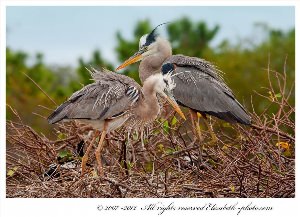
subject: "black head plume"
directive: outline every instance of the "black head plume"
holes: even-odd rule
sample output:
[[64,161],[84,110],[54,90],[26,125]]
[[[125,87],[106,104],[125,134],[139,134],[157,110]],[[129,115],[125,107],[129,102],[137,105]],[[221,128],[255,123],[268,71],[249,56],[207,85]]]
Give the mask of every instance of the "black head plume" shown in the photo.
[[161,70],[163,75],[164,75],[171,72],[175,70],[175,65],[171,63],[167,63],[163,65],[162,66]]
[[157,35],[158,37],[158,32],[157,34],[156,29],[160,26],[170,23],[171,22],[168,22],[160,24],[157,26],[147,35],[146,40],[145,46],[148,46],[154,42],[155,42]]

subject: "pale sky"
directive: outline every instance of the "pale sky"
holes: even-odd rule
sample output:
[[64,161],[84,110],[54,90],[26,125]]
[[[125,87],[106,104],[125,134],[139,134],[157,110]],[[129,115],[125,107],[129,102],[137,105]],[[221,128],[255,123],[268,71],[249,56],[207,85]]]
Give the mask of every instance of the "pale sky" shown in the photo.
[[[115,53],[116,41],[115,33],[119,30],[126,38],[131,39],[135,25],[139,20],[149,19],[154,27],[162,22],[174,21],[186,16],[193,21],[205,21],[211,28],[218,23],[221,28],[219,32],[212,42],[212,46],[217,45],[224,39],[229,39],[232,43],[237,42],[239,38],[251,37],[255,40],[261,38],[261,33],[254,28],[254,23],[261,22],[268,24],[271,28],[277,28],[281,30],[288,30],[295,26],[295,14],[294,7],[247,7],[217,6],[209,7],[205,6],[169,7],[157,6],[145,7],[120,7],[91,6],[81,7],[52,7],[46,6],[42,7],[32,6],[8,6],[6,12],[7,36],[7,46],[15,50],[22,50],[32,55],[38,52],[43,53],[46,64],[70,65],[77,66],[79,56],[88,60],[93,50],[100,49],[103,57],[107,60],[118,65],[117,56]],[[164,35],[164,29],[159,31]]]

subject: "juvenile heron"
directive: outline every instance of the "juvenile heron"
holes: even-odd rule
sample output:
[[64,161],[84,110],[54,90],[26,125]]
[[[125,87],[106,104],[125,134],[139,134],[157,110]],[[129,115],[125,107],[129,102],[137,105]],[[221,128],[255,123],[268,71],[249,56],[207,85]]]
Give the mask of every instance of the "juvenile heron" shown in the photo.
[[[143,83],[149,76],[163,72],[166,74],[171,73],[176,85],[173,91],[173,94],[178,104],[189,108],[191,113],[191,118],[195,117],[196,113],[199,112],[202,116],[211,115],[231,123],[240,123],[246,125],[250,125],[251,121],[250,117],[242,106],[235,97],[232,91],[223,80],[215,66],[209,62],[199,58],[180,55],[172,55],[172,48],[169,41],[159,36],[156,31],[158,26],[148,34],[141,37],[139,45],[139,50],[132,56],[117,68],[117,70],[121,69],[133,63],[140,61],[139,70],[139,77]],[[201,142],[202,138],[199,126],[197,123],[196,127],[198,134],[198,138]],[[209,131],[212,133],[212,129],[208,126]],[[205,119],[204,120],[207,125],[208,125]]]
[[95,82],[85,86],[80,90],[76,92],[65,102],[58,107],[48,118],[48,123],[53,124],[63,120],[76,120],[89,125],[98,130],[96,135],[87,149],[82,161],[82,174],[84,174],[86,163],[88,159],[88,155],[91,149],[95,139],[99,135],[99,131],[103,131],[98,146],[95,152],[99,174],[103,175],[102,163],[100,158],[104,139],[107,133],[114,130],[123,125],[135,129],[139,129],[155,120],[160,111],[160,107],[157,99],[156,92],[167,100],[184,120],[185,118],[183,114],[176,102],[171,93],[175,86],[170,74],[164,75],[160,73],[149,76],[145,81],[143,87],[139,86],[134,80],[126,76],[111,72],[107,70],[99,71],[93,69],[89,72]]

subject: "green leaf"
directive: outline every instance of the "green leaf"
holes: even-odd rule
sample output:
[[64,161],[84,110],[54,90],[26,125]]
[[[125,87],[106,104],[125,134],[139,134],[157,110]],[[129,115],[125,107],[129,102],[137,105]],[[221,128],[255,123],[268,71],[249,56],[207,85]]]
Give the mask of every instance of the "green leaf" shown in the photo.
[[156,129],[153,131],[154,136],[155,135],[156,135],[160,134],[160,130]]
[[230,188],[232,192],[235,192],[235,186],[233,185],[231,185]]
[[157,146],[158,148],[159,153],[160,152],[164,152],[164,145],[162,144],[158,144]]
[[286,157],[291,157],[292,155],[292,154],[287,148],[287,150],[283,152],[283,155]]
[[132,135],[133,140],[136,141],[138,140],[138,133],[136,132],[135,131]]
[[163,118],[159,118],[159,122],[162,123],[167,120]]
[[170,148],[166,148],[165,152],[168,154],[172,154],[177,150]]
[[222,148],[222,150],[227,151],[228,151],[228,145],[225,144]]
[[171,121],[171,126],[177,125],[175,124],[178,122],[176,117],[174,116]]
[[58,135],[58,138],[62,140],[66,138],[67,138],[66,134],[60,132]]
[[148,144],[149,142],[148,138],[144,138],[146,139],[143,139],[144,144]]
[[68,150],[63,150],[59,152],[58,156],[62,158],[67,157],[72,157],[72,155],[70,151]]
[[133,167],[134,165],[134,162],[127,162],[127,167],[130,171]]
[[264,159],[264,157],[265,157],[263,153],[258,153],[256,154],[259,159]]
[[163,128],[165,133],[169,133],[170,127],[169,128],[169,123],[166,119],[163,123]]
[[13,176],[16,171],[17,171],[18,167],[19,166],[16,166],[12,168],[13,169],[8,170],[7,175],[9,176]]
[[148,172],[152,172],[153,168],[153,162],[149,161],[151,162],[146,162],[145,165],[145,170]]
[[277,93],[276,95],[275,93],[275,98],[281,98],[282,97],[281,93]]
[[231,124],[227,122],[225,122],[221,124],[223,125],[221,126],[226,127],[231,127]]
[[208,162],[208,163],[214,167],[216,167],[216,163],[213,159],[209,159]]

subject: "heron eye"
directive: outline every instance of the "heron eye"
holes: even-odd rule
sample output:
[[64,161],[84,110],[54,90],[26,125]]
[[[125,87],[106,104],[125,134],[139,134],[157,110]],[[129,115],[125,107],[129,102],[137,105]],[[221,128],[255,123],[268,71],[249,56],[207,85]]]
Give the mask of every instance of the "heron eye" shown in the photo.
[[148,50],[148,46],[143,46],[142,49],[143,52],[146,52]]

